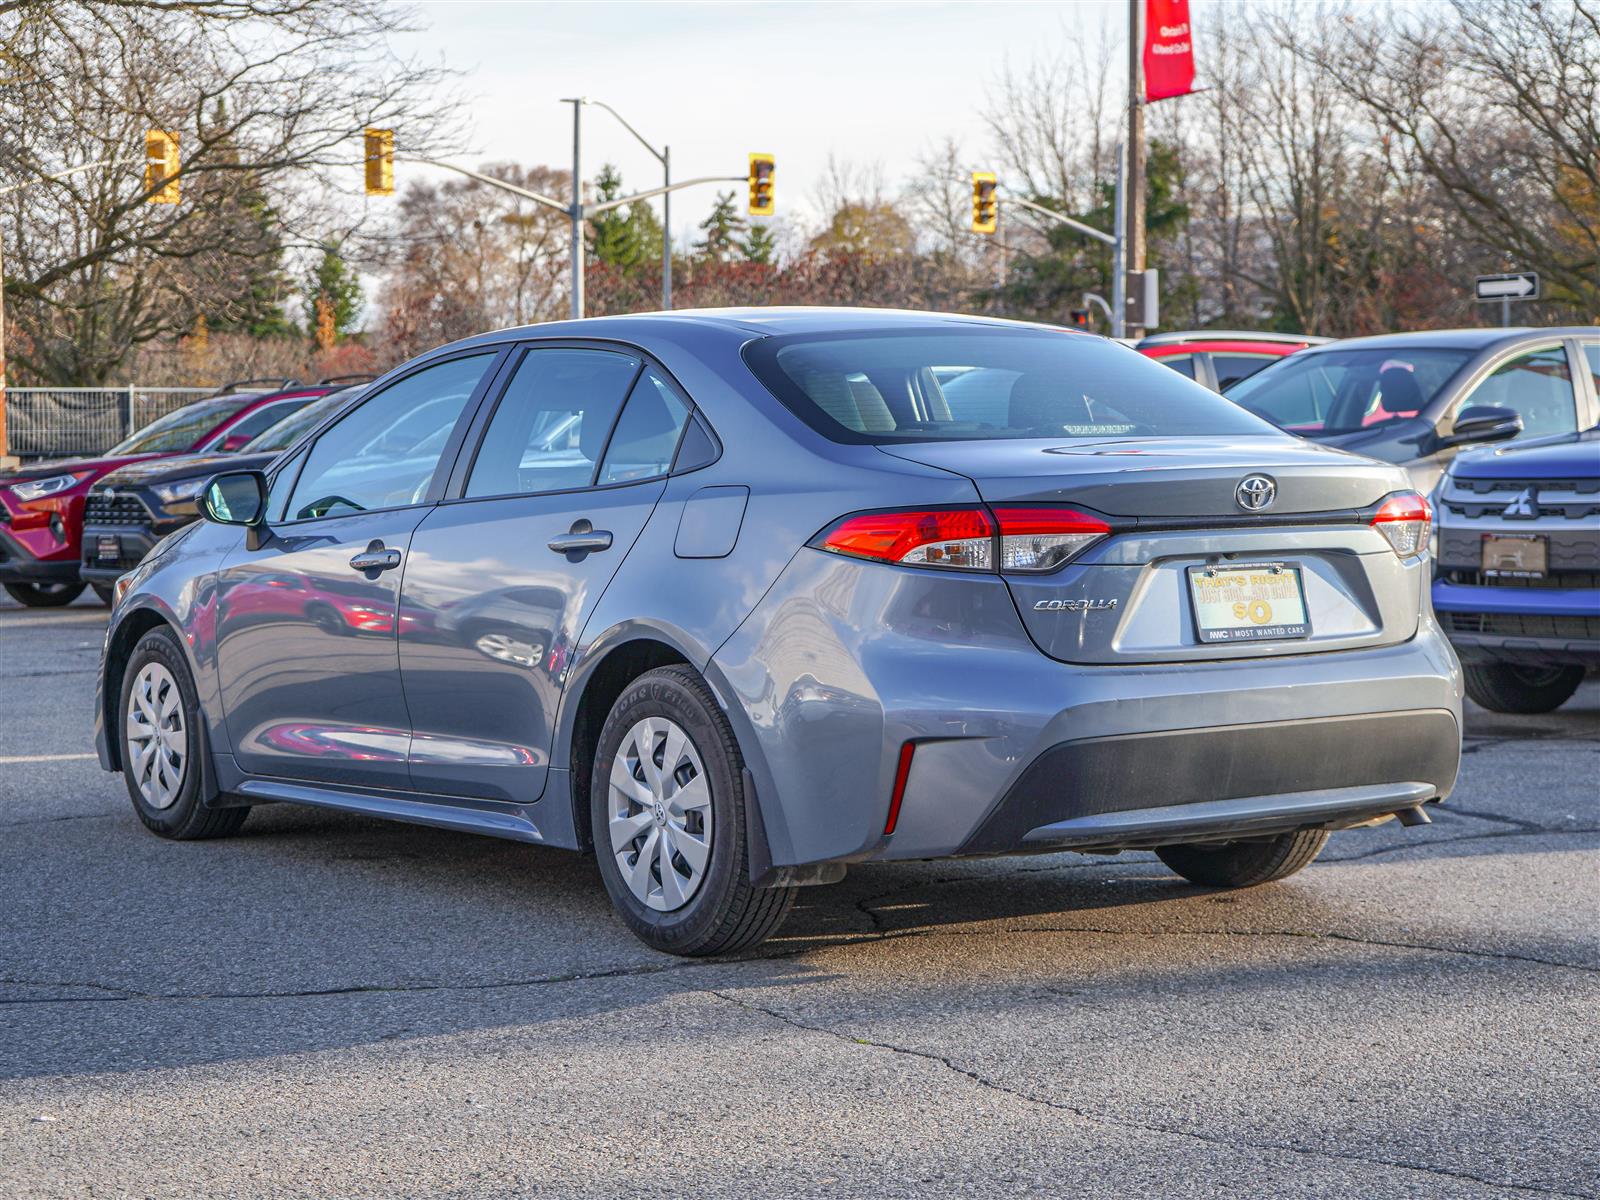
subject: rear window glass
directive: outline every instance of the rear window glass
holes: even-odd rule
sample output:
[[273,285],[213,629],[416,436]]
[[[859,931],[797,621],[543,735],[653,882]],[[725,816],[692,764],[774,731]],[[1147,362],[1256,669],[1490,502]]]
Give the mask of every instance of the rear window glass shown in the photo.
[[1101,438],[1275,434],[1274,428],[1185,377],[1126,347],[1089,336],[1043,331],[960,327],[910,333],[892,332],[775,338],[749,344],[744,353],[750,368],[782,402],[816,430],[836,441],[875,443],[946,440]]

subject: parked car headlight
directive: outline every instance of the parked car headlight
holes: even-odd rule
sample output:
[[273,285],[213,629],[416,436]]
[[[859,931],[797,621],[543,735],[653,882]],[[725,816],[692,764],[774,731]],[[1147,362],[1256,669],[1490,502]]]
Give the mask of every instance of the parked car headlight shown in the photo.
[[163,503],[170,504],[194,498],[201,490],[206,481],[203,477],[189,480],[155,486],[154,491]]
[[37,500],[69,489],[88,476],[91,472],[75,472],[20,482],[9,485],[12,492],[20,500],[25,502]]

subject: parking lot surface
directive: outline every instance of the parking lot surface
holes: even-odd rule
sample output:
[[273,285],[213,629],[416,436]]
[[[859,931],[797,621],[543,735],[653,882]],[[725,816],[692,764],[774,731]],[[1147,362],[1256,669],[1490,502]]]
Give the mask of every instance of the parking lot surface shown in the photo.
[[684,962],[648,951],[613,916],[593,863],[562,852],[287,806],[258,809],[235,839],[167,844],[139,826],[120,782],[92,759],[89,712],[106,610],[85,601],[55,612],[0,603],[0,1197],[294,1196],[947,1195],[1600,1195],[1600,688],[1593,680],[1557,714],[1509,719],[1471,708],[1459,790],[1428,828],[1381,827],[1336,835],[1319,863],[1286,882],[1246,892],[1214,893],[1180,882],[1151,855],[1036,857],[859,868],[841,885],[807,890],[782,935],[743,961]]

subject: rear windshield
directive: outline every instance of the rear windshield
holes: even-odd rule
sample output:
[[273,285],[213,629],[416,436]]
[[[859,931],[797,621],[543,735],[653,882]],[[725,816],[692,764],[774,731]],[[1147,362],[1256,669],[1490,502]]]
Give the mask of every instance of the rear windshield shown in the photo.
[[1227,388],[1228,398],[1291,432],[1304,435],[1346,433],[1420,414],[1475,352],[1468,350],[1421,348],[1405,350],[1352,348],[1296,354]]
[[108,451],[109,455],[147,453],[164,453],[188,450],[225,420],[259,398],[259,394],[248,393],[202,401],[186,406],[162,417],[144,427]]
[[834,441],[862,443],[992,439],[1274,435],[1278,431],[1205,388],[1127,347],[1085,335],[1038,330],[960,327],[940,330],[773,338],[749,344],[744,358],[757,377],[802,420]]

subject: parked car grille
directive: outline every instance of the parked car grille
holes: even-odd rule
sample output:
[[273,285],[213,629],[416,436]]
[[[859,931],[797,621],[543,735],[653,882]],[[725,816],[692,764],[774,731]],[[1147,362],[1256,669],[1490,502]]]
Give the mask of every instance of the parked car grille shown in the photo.
[[1540,516],[1573,519],[1600,517],[1600,479],[1543,479],[1529,480],[1467,479],[1450,476],[1440,504],[1445,511],[1470,520],[1501,517],[1506,507],[1527,490],[1535,498]]
[[1474,613],[1442,612],[1437,615],[1446,631],[1455,633],[1579,640],[1600,640],[1600,617],[1499,613]]
[[1600,589],[1600,571],[1564,571],[1538,578],[1530,578],[1486,575],[1481,570],[1455,569],[1443,572],[1442,577],[1449,583],[1466,586],[1511,587],[1549,589]]
[[136,496],[119,494],[109,497],[103,492],[91,492],[86,501],[84,517],[85,525],[120,526],[148,526],[153,520],[152,514]]
[[1546,491],[1600,495],[1600,477],[1584,479],[1544,479],[1524,480],[1478,479],[1451,476],[1452,490],[1480,494],[1506,493],[1515,494],[1531,487]]

